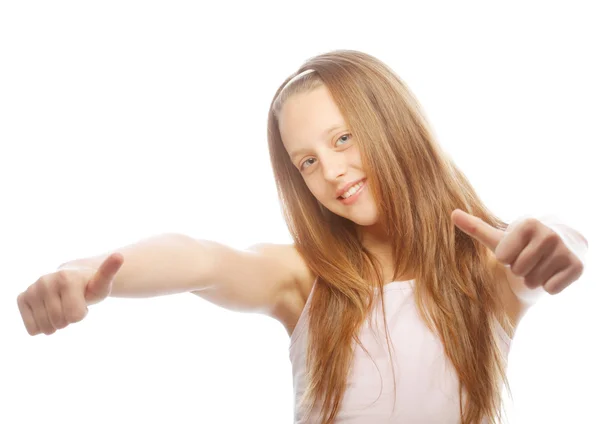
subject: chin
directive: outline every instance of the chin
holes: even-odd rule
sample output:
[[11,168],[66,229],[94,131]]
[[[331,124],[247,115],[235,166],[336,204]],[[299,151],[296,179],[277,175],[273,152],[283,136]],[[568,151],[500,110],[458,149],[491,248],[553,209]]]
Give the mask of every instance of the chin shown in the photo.
[[379,217],[378,213],[376,209],[373,204],[373,207],[365,207],[358,210],[353,211],[353,213],[337,214],[351,221],[357,225],[365,227],[373,226],[379,221]]
[[375,225],[378,221],[378,217],[376,216],[356,216],[358,217],[354,217],[348,218],[351,220],[356,224],[360,226],[367,227]]

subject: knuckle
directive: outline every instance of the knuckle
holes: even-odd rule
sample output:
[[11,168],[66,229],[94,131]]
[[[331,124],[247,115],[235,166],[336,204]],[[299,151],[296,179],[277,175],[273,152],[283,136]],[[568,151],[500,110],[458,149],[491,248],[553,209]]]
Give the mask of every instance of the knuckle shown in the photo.
[[535,230],[536,227],[537,229],[538,223],[539,222],[537,219],[530,217],[525,219],[524,219],[522,223],[523,227],[524,228],[529,231]]
[[548,231],[544,237],[544,241],[549,244],[554,245],[558,243],[561,240],[559,235],[555,232],[551,230],[549,231]]
[[61,269],[57,271],[56,270],[55,274],[58,280],[64,280],[68,279],[69,272],[67,271],[69,270]]
[[27,288],[23,294],[25,300],[30,301],[38,296],[39,290],[40,287],[42,283],[41,280],[37,280],[39,281],[31,285]]
[[56,281],[56,287],[58,291],[62,291],[66,290],[69,286],[70,284],[68,278],[61,278]]
[[574,270],[576,275],[576,279],[580,277],[583,273],[584,269],[584,265],[582,261],[578,260],[577,259],[576,265],[575,263]]
[[57,272],[55,280],[54,280],[56,288],[59,290],[63,290],[67,288],[69,285],[70,278],[69,273],[65,270],[61,270]]
[[36,297],[42,298],[48,295],[51,291],[54,284],[52,277],[44,276],[37,281],[32,287],[32,292],[34,292]]
[[558,255],[556,260],[559,264],[563,265],[567,265],[571,263],[572,262],[571,255],[567,253],[562,253]]
[[24,306],[26,294],[24,291],[17,296],[17,304],[18,306],[20,311],[22,311],[23,306]]

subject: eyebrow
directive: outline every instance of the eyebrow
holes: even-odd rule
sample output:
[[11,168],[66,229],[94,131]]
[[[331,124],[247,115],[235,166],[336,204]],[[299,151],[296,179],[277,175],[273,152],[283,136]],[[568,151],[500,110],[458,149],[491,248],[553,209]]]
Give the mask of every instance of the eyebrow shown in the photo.
[[[322,137],[325,137],[335,130],[336,130],[345,126],[345,124],[336,124],[323,132]],[[294,151],[290,153],[290,159],[292,159],[296,156],[303,153],[308,152],[311,150],[307,148],[301,148]]]

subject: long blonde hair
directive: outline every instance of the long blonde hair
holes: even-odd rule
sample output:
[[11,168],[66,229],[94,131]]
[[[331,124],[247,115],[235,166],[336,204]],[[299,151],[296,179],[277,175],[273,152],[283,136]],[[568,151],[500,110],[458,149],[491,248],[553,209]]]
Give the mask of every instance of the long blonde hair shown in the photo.
[[[292,96],[325,85],[346,121],[360,152],[363,166],[374,199],[380,210],[380,219],[392,242],[395,275],[415,275],[414,293],[419,314],[430,330],[441,339],[447,356],[456,369],[459,382],[461,420],[463,424],[478,423],[486,416],[493,424],[501,420],[502,382],[510,389],[506,375],[506,363],[499,346],[494,317],[512,334],[514,330],[500,303],[500,293],[487,248],[455,228],[449,216],[457,207],[502,230],[508,226],[486,208],[465,176],[436,142],[418,102],[400,78],[384,63],[368,54],[351,50],[337,50],[310,58],[291,76],[284,81],[273,98],[268,117],[268,141],[271,160],[283,214],[296,246],[318,279],[309,309],[309,334],[307,356],[307,389],[302,402],[309,402],[311,411],[318,402],[322,405],[321,424],[331,424],[339,411],[354,353],[353,341],[365,349],[358,338],[358,330],[373,306],[373,287],[383,288],[383,270],[373,254],[361,244],[355,224],[325,209],[310,192],[297,168],[292,164],[282,142],[278,122],[283,103]],[[468,401],[463,405],[463,389]],[[298,74],[311,70],[293,81]]]

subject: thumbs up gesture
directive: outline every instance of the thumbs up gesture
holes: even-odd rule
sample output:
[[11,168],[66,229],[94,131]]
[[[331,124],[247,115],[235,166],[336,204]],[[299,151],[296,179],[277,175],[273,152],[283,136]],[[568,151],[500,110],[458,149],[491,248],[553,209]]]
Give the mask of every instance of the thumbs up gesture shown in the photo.
[[[492,251],[499,262],[505,265],[509,270],[506,275],[514,281],[531,289],[541,287],[551,295],[557,294],[581,277],[584,269],[584,263],[577,255],[554,230],[535,218],[527,218],[515,223],[514,227],[507,232],[493,227],[482,220],[459,209],[452,211],[451,219],[455,226],[468,235],[482,243]],[[573,231],[577,243],[585,243],[584,251],[587,248],[587,241],[579,234]]]
[[49,335],[73,323],[81,321],[88,314],[88,306],[101,302],[110,295],[114,278],[124,262],[123,256],[119,253],[115,253],[108,256],[97,269],[76,267],[66,268],[42,276],[25,291],[17,297],[17,302],[22,319],[28,333],[33,336],[42,333]]

